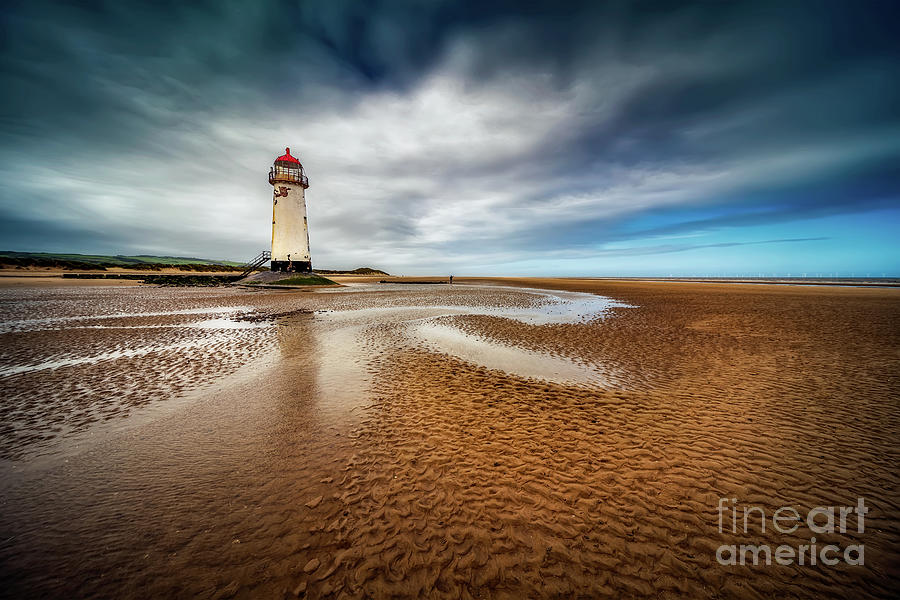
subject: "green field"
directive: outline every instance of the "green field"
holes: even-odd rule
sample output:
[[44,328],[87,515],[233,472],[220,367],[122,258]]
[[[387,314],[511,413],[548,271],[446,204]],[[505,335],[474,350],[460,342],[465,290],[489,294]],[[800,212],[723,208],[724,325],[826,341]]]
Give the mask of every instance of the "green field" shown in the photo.
[[187,257],[140,255],[129,256],[125,255],[94,255],[70,253],[16,252],[8,251],[0,251],[0,262],[7,263],[6,259],[15,259],[21,261],[35,260],[39,262],[50,261],[86,263],[107,266],[125,267],[144,264],[165,265],[179,265],[196,264],[238,266],[242,264],[230,261],[218,261],[206,259]]
[[339,270],[317,269],[315,271],[326,274],[358,275],[389,275],[388,273],[381,270],[375,269],[368,267],[362,267],[351,270]]
[[287,285],[298,286],[321,285],[336,285],[336,283],[332,280],[314,275],[309,276],[295,276],[272,282],[272,285]]

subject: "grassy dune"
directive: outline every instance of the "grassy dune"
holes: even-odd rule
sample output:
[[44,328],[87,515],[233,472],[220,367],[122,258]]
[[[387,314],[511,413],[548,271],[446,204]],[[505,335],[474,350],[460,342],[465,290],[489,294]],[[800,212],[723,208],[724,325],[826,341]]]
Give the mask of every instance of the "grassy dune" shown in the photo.
[[141,255],[128,256],[124,255],[93,255],[69,253],[41,253],[0,251],[0,264],[18,267],[54,267],[66,269],[97,269],[114,268],[151,269],[169,267],[184,267],[190,270],[206,270],[205,267],[215,270],[222,267],[236,267],[242,264],[229,261],[216,261],[207,259],[184,257]]
[[321,285],[336,285],[336,283],[329,279],[314,275],[308,276],[295,276],[273,282],[273,285],[291,285],[298,286]]

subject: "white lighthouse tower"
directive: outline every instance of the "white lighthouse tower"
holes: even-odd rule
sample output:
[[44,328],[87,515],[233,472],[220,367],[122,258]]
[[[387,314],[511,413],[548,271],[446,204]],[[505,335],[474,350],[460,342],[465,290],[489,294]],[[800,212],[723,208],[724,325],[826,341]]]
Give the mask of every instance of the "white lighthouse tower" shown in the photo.
[[305,191],[309,186],[303,167],[298,159],[291,155],[290,148],[285,148],[285,154],[277,158],[269,174],[269,183],[274,187],[272,233],[271,266],[272,271],[311,271],[311,265],[305,197]]

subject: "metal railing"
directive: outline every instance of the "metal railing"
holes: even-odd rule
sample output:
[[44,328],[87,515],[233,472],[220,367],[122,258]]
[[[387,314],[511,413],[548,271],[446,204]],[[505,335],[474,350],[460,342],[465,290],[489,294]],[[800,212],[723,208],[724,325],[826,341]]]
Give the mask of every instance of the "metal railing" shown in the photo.
[[271,251],[264,251],[249,261],[241,267],[242,271],[241,277],[245,277],[254,271],[259,269],[263,264],[271,259]]
[[309,187],[308,179],[302,170],[294,169],[285,169],[272,167],[270,170],[268,180],[270,184],[274,184],[276,182],[289,182],[301,185],[304,189]]

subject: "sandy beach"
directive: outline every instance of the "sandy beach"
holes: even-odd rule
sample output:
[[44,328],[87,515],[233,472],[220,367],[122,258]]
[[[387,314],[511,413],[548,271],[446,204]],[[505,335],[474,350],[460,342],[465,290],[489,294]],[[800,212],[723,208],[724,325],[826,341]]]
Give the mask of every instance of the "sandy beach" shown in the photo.
[[[0,285],[0,477],[0,596],[9,597],[389,598],[657,597],[664,598],[893,598],[900,564],[900,289],[567,279],[457,279],[453,285],[377,284],[377,278],[334,278],[346,287],[315,290],[177,289],[81,282]],[[817,534],[803,526],[788,535],[755,522],[748,533],[719,529],[722,498],[760,507],[770,515],[780,507],[851,506],[866,498],[865,530]],[[716,550],[728,544],[808,545],[813,535],[818,545],[865,545],[865,564],[722,565]]]

